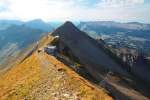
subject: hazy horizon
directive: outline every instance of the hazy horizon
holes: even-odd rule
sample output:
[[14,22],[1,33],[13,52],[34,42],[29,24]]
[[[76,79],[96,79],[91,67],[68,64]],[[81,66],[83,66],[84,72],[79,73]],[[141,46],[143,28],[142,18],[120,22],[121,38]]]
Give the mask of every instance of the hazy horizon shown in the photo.
[[81,22],[110,22],[123,23],[135,23],[133,22],[137,23],[146,24],[150,24],[150,22],[148,23],[149,22],[145,23],[147,22],[133,21],[122,21],[108,20],[50,20],[36,19],[23,20],[19,19],[0,19],[0,21],[15,21],[28,22],[38,20],[40,20],[46,23],[51,23],[49,22],[54,23],[64,23],[68,21],[73,22],[75,24],[79,24]]

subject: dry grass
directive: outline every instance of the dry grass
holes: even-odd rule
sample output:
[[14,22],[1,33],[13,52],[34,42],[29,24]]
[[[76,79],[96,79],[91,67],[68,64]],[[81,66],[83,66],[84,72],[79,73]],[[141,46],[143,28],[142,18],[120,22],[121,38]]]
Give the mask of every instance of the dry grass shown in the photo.
[[40,69],[39,64],[35,56],[36,55],[32,55],[31,57],[27,59],[22,63],[13,67],[13,68],[6,73],[0,77],[0,100],[7,99],[11,99],[16,100],[26,96],[27,95],[29,91],[32,87],[39,79],[39,73]]
[[[17,100],[22,99],[29,96],[31,92],[33,87],[36,88],[38,84],[38,82],[42,80],[40,76],[41,72],[41,67],[45,67],[44,66],[40,66],[40,63],[38,59],[36,57],[40,55],[38,53],[34,53],[31,57],[27,58],[25,61],[20,64],[16,66],[15,66],[5,74],[4,75],[0,77],[0,100]],[[49,62],[51,64],[55,66],[55,70],[58,70],[58,74],[62,72],[66,74],[66,80],[65,87],[69,88],[76,93],[78,97],[82,100],[111,100],[112,98],[106,94],[108,93],[106,92],[102,89],[97,88],[81,77],[73,71],[53,57],[43,53],[43,54],[45,57]],[[54,85],[61,86],[61,81],[57,80],[55,80],[55,76],[57,76],[58,75],[53,75],[53,76],[54,77],[48,76],[52,78],[48,78],[51,79],[53,78]],[[45,71],[45,76],[47,72],[48,73],[49,72]],[[43,84],[45,84],[44,82]],[[32,98],[34,98],[33,96]],[[50,67],[51,69],[51,66]]]
[[[23,99],[27,97],[28,99],[32,99],[36,97],[36,93],[38,96],[39,94],[40,93],[35,91],[35,95],[31,95],[34,90],[49,90],[45,88],[49,88],[51,90],[52,87],[55,90],[53,91],[60,92],[56,90],[60,89],[58,88],[64,87],[68,88],[70,90],[80,98],[80,100],[112,100],[112,99],[107,93],[104,89],[95,87],[95,86],[91,84],[86,80],[77,74],[72,70],[61,62],[59,61],[55,58],[45,53],[40,54],[36,52],[29,57],[21,63],[14,66],[8,71],[2,75],[0,77],[0,100],[18,100]],[[50,43],[53,39],[53,37],[49,36],[42,38],[39,44],[39,48],[40,48]],[[46,65],[48,65],[48,71],[47,69],[43,72],[42,68],[46,67],[40,63],[45,61],[46,59]],[[45,93],[45,95],[48,96],[52,95],[51,91]],[[61,75],[62,71],[65,77],[59,79],[59,78],[62,74]],[[62,86],[62,82],[65,82],[63,86]],[[37,88],[42,86],[42,88],[38,89]],[[41,55],[45,58],[40,57]],[[52,84],[51,85],[51,86],[48,85]],[[43,96],[42,93],[41,96]],[[43,58],[41,59],[38,58]],[[42,77],[40,76],[43,75]]]
[[[10,68],[5,71],[1,72],[0,79],[0,100],[7,99],[13,99],[17,100],[17,99],[25,97],[29,92],[29,91],[35,83],[39,80],[40,76],[40,65],[34,53],[31,57],[28,58],[20,64],[19,63],[22,58],[27,54],[22,53],[18,59],[16,59],[15,64]],[[45,36],[40,40],[39,45],[39,47],[44,47],[42,46],[46,45],[53,40],[53,37],[49,36]],[[28,47],[30,48],[23,52],[29,51],[31,50],[29,49],[33,47]],[[32,46],[34,47],[33,44]]]

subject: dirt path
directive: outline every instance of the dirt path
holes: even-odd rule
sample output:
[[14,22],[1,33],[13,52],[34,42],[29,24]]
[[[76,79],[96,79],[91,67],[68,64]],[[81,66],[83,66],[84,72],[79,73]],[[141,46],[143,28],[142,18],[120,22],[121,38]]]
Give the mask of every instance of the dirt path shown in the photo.
[[40,72],[40,80],[37,84],[37,85],[32,88],[31,93],[29,93],[29,98],[36,100],[112,100],[112,99],[107,93],[105,90],[98,88],[94,86],[70,69],[53,57],[42,52],[37,54],[37,58],[39,62],[41,67]]
[[59,99],[64,100],[77,100],[79,99],[76,94],[66,81],[67,81],[67,76],[62,72],[58,72],[56,68],[55,68],[53,64],[49,63],[51,62],[47,60],[43,53],[39,53],[38,56],[39,63],[41,64],[41,80],[37,86],[33,89],[30,96],[34,99],[39,100],[61,100]]
[[112,99],[107,93],[107,92],[102,89],[100,89],[91,84],[76,73],[70,69],[62,63],[53,57],[48,55],[44,53],[35,53],[21,63],[15,66],[2,76],[0,78],[0,100],[112,100]]

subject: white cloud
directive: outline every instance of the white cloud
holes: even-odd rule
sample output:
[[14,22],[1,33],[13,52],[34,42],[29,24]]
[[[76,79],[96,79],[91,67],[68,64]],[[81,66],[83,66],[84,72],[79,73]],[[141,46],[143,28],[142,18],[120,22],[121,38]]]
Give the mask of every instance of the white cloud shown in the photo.
[[114,7],[127,6],[136,6],[144,3],[144,0],[101,0],[103,1],[99,2],[99,6],[103,6],[106,7],[104,6]]
[[0,0],[0,3],[7,5],[8,11],[0,12],[0,18],[15,18],[25,20],[29,20],[39,18],[46,20],[116,20],[123,21],[136,20],[149,21],[150,22],[149,14],[147,14],[147,11],[149,11],[150,6],[144,6],[144,0],[92,0],[95,1],[99,1],[99,3],[95,3],[96,6],[95,7],[87,5],[87,0],[6,0]]
[[[0,13],[0,18],[4,18],[4,14],[5,16],[9,15],[9,17],[13,16],[11,17],[17,16],[15,17],[21,19],[26,20],[38,18],[41,18],[46,20],[51,19],[62,19],[67,18],[68,15],[69,17],[69,12],[67,10],[70,5],[72,5],[72,1],[70,0],[54,0],[56,1],[52,0],[7,0],[7,5],[8,5],[9,12],[6,12]],[[2,1],[0,1],[1,2],[6,3],[4,0]],[[67,3],[63,2],[66,1],[67,1]]]

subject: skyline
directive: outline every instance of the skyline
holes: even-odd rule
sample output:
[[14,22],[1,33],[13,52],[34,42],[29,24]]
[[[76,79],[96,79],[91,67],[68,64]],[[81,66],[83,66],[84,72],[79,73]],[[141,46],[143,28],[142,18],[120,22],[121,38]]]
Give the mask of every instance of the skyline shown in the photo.
[[87,0],[54,0],[6,0],[0,0],[0,19],[7,19],[11,20],[11,19],[27,21],[27,20],[40,19],[44,20],[45,21],[64,21],[68,20],[73,21],[110,21],[129,22],[137,22],[150,23],[150,14],[148,13],[150,8],[150,1],[148,0]]

